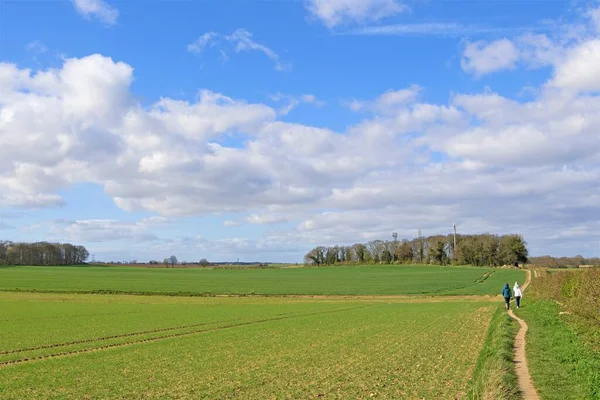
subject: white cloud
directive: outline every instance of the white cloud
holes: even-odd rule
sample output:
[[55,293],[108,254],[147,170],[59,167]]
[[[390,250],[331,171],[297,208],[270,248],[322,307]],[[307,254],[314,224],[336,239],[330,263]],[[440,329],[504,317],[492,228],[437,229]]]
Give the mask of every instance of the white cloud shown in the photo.
[[578,91],[600,91],[600,39],[595,39],[584,42],[576,46],[569,51],[566,58],[557,63],[557,65],[554,78],[550,84],[551,86]]
[[519,56],[518,50],[511,40],[504,38],[489,43],[482,41],[467,43],[463,53],[463,57],[461,61],[461,65],[464,71],[479,76],[506,69],[514,69],[518,60]]
[[295,96],[287,95],[281,93],[277,93],[270,96],[271,100],[278,102],[287,102],[287,104],[278,110],[278,114],[282,115],[286,115],[295,108],[302,104],[311,104],[317,107],[323,107],[325,104],[325,102],[320,100],[315,96],[310,94],[304,94],[299,96]]
[[[463,70],[476,76],[480,76],[504,70],[511,70],[519,66],[534,69],[549,66],[554,67],[557,76],[553,83],[557,85],[578,85],[573,81],[579,81],[579,85],[585,85],[585,81],[593,79],[590,72],[595,66],[598,51],[597,47],[600,16],[600,8],[592,8],[571,23],[565,24],[561,21],[555,21],[548,24],[554,28],[546,34],[532,33],[533,30],[510,39],[504,38],[489,42],[485,41],[467,42],[463,52],[461,63]],[[588,71],[582,64],[593,64]],[[575,77],[580,73],[586,76],[580,79]]]
[[277,53],[268,47],[253,40],[253,34],[245,29],[239,29],[224,38],[235,45],[235,52],[248,51],[257,51],[262,53],[275,62],[275,68],[281,72],[290,68],[290,65],[281,62],[280,57]]
[[435,150],[442,151],[454,157],[463,158],[496,166],[540,166],[586,163],[586,158],[598,155],[597,147],[598,139],[593,133],[600,124],[600,117],[592,111],[600,105],[600,98],[582,95],[575,99],[560,92],[545,92],[531,102],[519,103],[492,93],[477,95],[459,95],[454,97],[453,103],[477,119],[479,123],[474,127],[431,135],[424,140]]
[[77,241],[81,243],[117,242],[139,242],[158,241],[159,237],[152,231],[159,228],[169,222],[165,217],[151,217],[135,221],[126,221],[102,219],[84,220],[58,220],[50,222],[49,226],[51,234],[66,241]]
[[[272,224],[262,240],[237,239],[210,242],[200,238],[162,240],[159,222],[96,220],[70,221],[54,228],[58,234],[98,243],[126,236],[153,246],[139,251],[169,252],[191,243],[199,251],[214,254],[298,252],[314,244],[345,243],[388,237],[393,230],[410,237],[420,228],[425,234],[448,232],[454,219],[463,231],[522,232],[536,249],[552,242],[551,231],[565,227],[573,232],[598,232],[588,217],[599,213],[600,151],[600,97],[594,90],[593,76],[580,69],[576,75],[566,73],[583,61],[593,67],[595,38],[559,47],[560,62],[543,50],[536,59],[548,62],[554,76],[527,102],[516,101],[488,90],[478,94],[455,94],[448,104],[431,104],[419,100],[419,85],[386,92],[372,100],[361,100],[359,108],[376,113],[341,131],[278,120],[276,110],[266,105],[251,103],[203,89],[193,102],[163,98],[147,108],[135,101],[130,88],[134,71],[131,66],[100,55],[65,60],[61,67],[36,72],[0,62],[0,206],[42,207],[62,204],[58,192],[75,183],[89,182],[101,185],[121,208],[165,215],[203,215],[220,212],[243,212],[251,224]],[[544,40],[535,37],[533,48],[545,49]],[[232,134],[240,140],[233,146],[223,145]],[[282,222],[298,224],[296,230],[276,226]],[[309,95],[297,98],[311,104],[319,100]]]
[[590,20],[597,31],[600,32],[600,7],[596,7],[598,8],[593,8],[588,11],[587,15]]
[[515,42],[519,49],[519,56],[520,62],[524,63],[529,68],[538,68],[554,64],[564,58],[565,49],[555,41],[551,39],[547,36],[542,34],[526,34],[516,38]]
[[252,224],[276,224],[289,221],[291,217],[287,216],[274,214],[252,214],[246,218],[246,221]]
[[405,108],[406,106],[414,103],[423,89],[417,85],[413,85],[407,88],[396,90],[388,90],[373,101],[361,101],[355,99],[348,103],[351,110],[356,111],[368,110],[383,113],[394,113]]
[[119,15],[119,11],[102,0],[72,0],[77,11],[83,16],[87,18],[95,17],[102,22],[108,25],[115,25]]
[[264,54],[275,63],[276,70],[283,71],[291,69],[291,63],[282,62],[279,55],[275,51],[263,44],[256,42],[253,38],[253,34],[247,30],[241,28],[228,35],[224,36],[215,32],[207,32],[200,36],[193,42],[187,45],[187,51],[196,54],[202,54],[209,46],[218,48],[220,56],[223,61],[228,61],[229,57],[226,51],[225,44],[232,45],[235,52],[250,51],[256,51]]
[[307,8],[312,15],[320,19],[327,27],[331,28],[345,23],[354,22],[362,23],[372,21],[376,21],[386,17],[404,12],[409,8],[398,0],[307,0]]
[[531,69],[554,65],[564,59],[567,49],[559,40],[551,38],[544,34],[534,34],[528,33],[510,40],[506,38],[491,42],[479,41],[466,44],[461,62],[463,70],[476,76],[480,76],[504,70],[512,70],[521,65]]
[[214,32],[208,32],[198,37],[193,43],[192,43],[187,46],[187,49],[189,52],[199,54],[203,52],[208,45],[214,44],[214,39],[219,35]]

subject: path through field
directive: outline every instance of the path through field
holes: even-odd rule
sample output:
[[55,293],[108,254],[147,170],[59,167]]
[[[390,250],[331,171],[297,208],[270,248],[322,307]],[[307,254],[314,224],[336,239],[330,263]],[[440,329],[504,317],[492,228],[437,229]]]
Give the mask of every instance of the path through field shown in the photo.
[[[527,324],[520,318],[514,315],[513,311],[509,310],[509,315],[519,323],[520,329],[515,339],[514,361],[516,366],[519,387],[524,399],[530,400],[535,400],[540,399],[534,386],[528,369],[525,349],[526,345],[525,339],[528,328]],[[522,288],[523,292],[531,282],[531,273],[528,269],[527,274],[527,279]]]

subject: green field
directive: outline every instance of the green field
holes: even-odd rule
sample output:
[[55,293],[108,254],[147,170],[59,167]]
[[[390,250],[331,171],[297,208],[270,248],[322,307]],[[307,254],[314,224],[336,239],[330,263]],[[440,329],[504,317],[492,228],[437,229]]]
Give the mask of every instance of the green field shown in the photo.
[[490,321],[501,303],[496,297],[505,282],[524,281],[524,271],[462,267],[408,266],[359,266],[311,268],[235,269],[102,267],[0,267],[0,399],[198,399],[231,398],[258,399],[365,398],[450,399],[467,398],[476,386],[488,385],[488,377],[480,371],[497,362],[491,344],[481,353],[484,341],[491,343]]
[[528,339],[528,361],[531,375],[542,399],[553,400],[571,399],[592,400],[600,399],[600,332],[597,325],[592,322],[579,320],[576,316],[565,314],[560,314],[561,308],[556,302],[548,300],[532,300],[518,310],[517,314],[526,320],[529,326]]
[[0,292],[0,398],[8,399],[217,398],[263,399],[268,398],[420,398],[452,399],[464,397],[491,319],[497,307],[494,302],[455,298],[446,301],[430,300],[375,299],[230,298],[19,293]]
[[43,291],[92,293],[97,292],[153,294],[247,294],[280,295],[292,294],[307,295],[408,295],[421,294],[436,295],[465,294],[498,295],[505,283],[524,282],[525,276],[524,271],[482,268],[421,266],[348,266],[342,267],[249,269],[156,268],[83,266],[79,267],[10,267],[0,268],[0,291]]

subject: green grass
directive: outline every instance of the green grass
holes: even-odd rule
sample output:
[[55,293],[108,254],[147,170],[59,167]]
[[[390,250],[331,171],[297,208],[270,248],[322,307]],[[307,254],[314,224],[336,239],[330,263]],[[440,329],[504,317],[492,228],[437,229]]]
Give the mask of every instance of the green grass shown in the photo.
[[179,269],[83,266],[79,267],[13,267],[0,269],[0,290],[43,291],[93,293],[93,292],[202,295],[213,294],[248,294],[281,295],[289,294],[310,295],[328,294],[337,295],[457,294],[497,295],[505,282],[523,281],[525,277],[524,271],[466,267],[409,266],[356,266],[311,268],[261,269]]
[[[195,398],[235,398],[254,399],[277,398],[422,398],[451,399],[464,397],[493,314],[498,307],[492,303],[457,299],[453,301],[378,299],[219,298],[21,293],[0,293],[0,329],[2,361],[18,361],[24,357],[49,357],[0,366],[0,399],[12,399]],[[27,347],[56,346],[32,351]],[[186,329],[181,324],[204,324]],[[51,357],[58,354],[75,351],[80,353]],[[78,339],[79,344],[64,344]]]
[[499,306],[491,322],[487,337],[478,358],[468,398],[475,400],[485,399],[506,400],[520,399],[521,395],[518,388],[517,376],[513,359],[513,342],[519,327],[517,322],[508,315],[503,307]]
[[560,315],[560,306],[551,300],[532,300],[515,312],[525,320],[529,327],[527,335],[527,352],[528,364],[535,386],[542,399],[546,400],[579,399],[600,399],[600,349],[586,344],[584,338],[598,336],[600,329],[596,324],[578,324],[574,317],[567,315]]

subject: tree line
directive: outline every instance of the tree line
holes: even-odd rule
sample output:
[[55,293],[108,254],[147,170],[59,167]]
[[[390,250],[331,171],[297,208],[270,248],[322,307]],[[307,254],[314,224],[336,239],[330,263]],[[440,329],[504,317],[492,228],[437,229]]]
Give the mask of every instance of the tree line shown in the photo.
[[307,253],[303,259],[306,264],[319,266],[324,265],[347,264],[418,264],[494,266],[510,265],[526,263],[528,259],[527,243],[521,235],[513,234],[499,236],[491,234],[469,235],[456,235],[456,247],[454,243],[454,235],[439,235],[423,237],[419,231],[418,238],[410,239],[386,241],[382,240],[374,240],[367,243],[359,243],[348,246],[318,246]]
[[582,265],[587,266],[600,266],[600,258],[596,257],[592,258],[586,258],[580,255],[572,257],[554,257],[547,255],[546,256],[532,257],[529,259],[529,263],[535,266],[555,268],[559,268],[578,267]]
[[5,241],[0,241],[0,265],[37,265],[41,266],[58,265],[75,265],[84,263],[89,258],[89,253],[85,247],[68,243],[57,243],[41,242],[29,243]]

